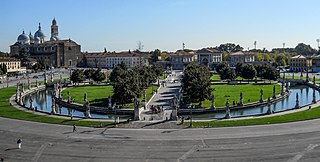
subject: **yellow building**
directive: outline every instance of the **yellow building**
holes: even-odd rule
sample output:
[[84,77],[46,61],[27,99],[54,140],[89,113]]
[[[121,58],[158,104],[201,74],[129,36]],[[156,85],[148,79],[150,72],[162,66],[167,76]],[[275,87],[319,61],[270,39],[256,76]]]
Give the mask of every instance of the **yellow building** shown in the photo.
[[15,58],[9,57],[0,57],[0,63],[1,65],[4,64],[6,65],[7,71],[9,73],[17,73],[21,72],[21,61]]
[[290,60],[290,70],[294,72],[302,72],[300,71],[305,72],[311,70],[312,64],[312,59],[304,56],[302,55],[296,55],[298,56],[291,57]]

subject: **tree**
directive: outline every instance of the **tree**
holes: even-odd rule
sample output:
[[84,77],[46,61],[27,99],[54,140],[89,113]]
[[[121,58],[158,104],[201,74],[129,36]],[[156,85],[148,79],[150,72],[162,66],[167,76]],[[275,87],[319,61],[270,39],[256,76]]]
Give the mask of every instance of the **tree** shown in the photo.
[[199,106],[201,107],[202,103],[205,99],[210,99],[212,90],[210,86],[210,77],[211,75],[209,70],[208,67],[200,65],[194,64],[196,63],[192,63],[188,65],[187,65],[186,69],[185,69],[183,78],[182,79],[182,88],[186,96],[185,97],[190,99],[190,102],[199,102]]
[[242,49],[244,48],[239,45],[236,45],[232,43],[224,43],[226,44],[221,44],[218,48],[221,52],[225,52],[230,53],[240,51],[244,50]]
[[236,64],[236,66],[235,70],[236,76],[241,76],[242,69],[243,67],[243,63],[240,62]]
[[113,88],[115,93],[114,92],[113,98],[115,101],[121,103],[122,107],[125,103],[129,103],[133,101],[131,100],[136,97],[140,97],[141,95],[141,88],[139,82],[138,73],[135,71],[131,69],[129,70],[124,71],[124,75],[121,75],[124,77],[117,77],[116,83],[115,81],[114,84]]
[[90,68],[91,69],[86,69],[84,72],[85,77],[87,80],[88,78],[90,82],[90,79],[93,79],[93,77],[96,71],[94,69]]
[[236,74],[235,70],[230,68],[231,67],[225,67],[227,68],[223,68],[221,71],[221,72],[220,76],[221,80],[229,79],[230,80],[234,80],[236,78]]
[[218,63],[216,67],[216,70],[219,75],[221,71],[221,70],[229,66],[228,63],[223,61],[223,62]]
[[115,81],[116,83],[118,79],[122,77],[125,77],[127,69],[126,65],[124,64],[126,63],[121,62],[121,64],[116,65],[114,69],[112,71],[110,75],[109,81],[110,79],[110,81],[115,83]]
[[79,83],[84,81],[85,79],[84,71],[81,69],[77,69],[73,71],[71,75],[70,80],[74,82],[75,83]]
[[242,68],[241,75],[242,78],[247,79],[252,79],[256,77],[257,73],[257,72],[253,65],[249,64],[244,64]]
[[97,82],[100,82],[106,79],[106,78],[105,74],[101,71],[101,68],[98,68],[94,73],[92,76],[92,79]]
[[316,49],[315,51],[310,45],[307,45],[303,43],[299,43],[295,48],[297,54],[307,55],[311,55],[315,53],[316,53]]
[[287,65],[286,60],[286,56],[283,54],[277,54],[275,58],[275,62],[276,62],[278,66],[286,66]]
[[157,62],[158,61],[158,57],[161,55],[161,51],[159,49],[155,49],[157,50],[152,51],[151,55],[151,59],[153,63]]

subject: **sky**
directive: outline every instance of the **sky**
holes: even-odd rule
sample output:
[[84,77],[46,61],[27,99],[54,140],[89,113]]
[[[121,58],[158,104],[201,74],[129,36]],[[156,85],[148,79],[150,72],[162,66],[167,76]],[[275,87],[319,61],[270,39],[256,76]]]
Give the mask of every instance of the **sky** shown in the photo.
[[105,48],[109,51],[121,51],[137,49],[139,40],[143,45],[143,51],[150,51],[156,49],[164,51],[175,51],[182,48],[182,43],[185,43],[185,47],[191,49],[199,49],[205,47],[214,47],[224,43],[233,43],[238,44],[246,49],[254,49],[254,41],[257,41],[257,49],[263,49],[282,48],[283,42],[288,47],[294,48],[298,43],[310,44],[313,48],[317,47],[316,39],[320,38],[320,0],[314,0],[76,0],[56,0],[52,1],[34,0],[23,1],[19,0],[0,0],[0,51],[9,52],[10,46],[16,42],[19,35],[23,31],[34,34],[38,28],[39,21],[48,40],[50,37],[50,28],[53,17],[55,18],[59,27],[59,39],[72,39],[81,45],[82,51],[94,52],[101,51]]

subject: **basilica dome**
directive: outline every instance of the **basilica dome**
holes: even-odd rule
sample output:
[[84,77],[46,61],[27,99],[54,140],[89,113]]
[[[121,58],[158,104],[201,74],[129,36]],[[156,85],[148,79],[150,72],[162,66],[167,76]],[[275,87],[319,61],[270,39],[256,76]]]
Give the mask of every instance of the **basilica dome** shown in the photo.
[[41,29],[40,22],[39,25],[38,29],[34,35],[35,38],[38,37],[42,39],[44,39],[45,36],[42,30]]
[[29,38],[24,32],[23,30],[23,33],[19,35],[17,41],[22,44],[25,44],[29,43],[30,39]]

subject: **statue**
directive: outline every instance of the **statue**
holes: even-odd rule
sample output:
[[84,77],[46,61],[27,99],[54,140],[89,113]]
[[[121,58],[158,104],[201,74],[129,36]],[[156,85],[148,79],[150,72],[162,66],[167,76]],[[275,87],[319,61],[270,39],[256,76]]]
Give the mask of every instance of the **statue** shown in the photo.
[[47,81],[47,77],[46,72],[42,75],[44,75],[44,82],[46,85]]
[[53,78],[53,74],[52,72],[50,76],[52,77],[50,78],[52,83],[54,81]]
[[87,102],[87,93],[84,93],[84,102]]
[[[276,99],[276,86],[274,84],[273,89],[273,99]],[[269,99],[269,98],[268,97],[268,99]]]
[[38,88],[38,80],[36,78],[36,88]]
[[213,95],[212,94],[211,101],[212,99],[211,104],[211,109],[214,110],[215,110],[215,96]]
[[240,92],[240,100],[239,105],[242,106],[243,106],[243,94],[244,93]]
[[268,109],[267,114],[272,114],[273,112],[272,108],[271,107],[271,101],[269,97],[268,100]]
[[70,91],[69,89],[67,93],[68,95],[68,101],[66,102],[71,103],[71,100]]
[[138,97],[135,97],[134,102],[134,120],[140,120],[139,114],[140,116],[139,112],[139,108],[140,104],[137,98]]
[[85,111],[86,109],[85,116],[87,118],[91,118],[90,109],[90,103],[88,101],[84,103]]
[[260,89],[260,101],[258,102],[262,103],[263,101],[263,91],[264,90]]
[[29,100],[30,105],[30,109],[33,110],[32,103],[33,101],[31,97]]
[[295,108],[298,109],[300,108],[299,103],[299,96],[297,92],[296,94],[296,103]]
[[313,98],[312,103],[316,103],[317,101],[316,100],[316,96],[315,89],[313,89]]
[[56,108],[55,99],[56,95],[54,90],[51,94],[52,94],[52,98],[51,96],[52,100],[52,109],[51,114],[56,114]]
[[30,78],[28,75],[28,87],[27,85],[28,89],[29,91],[31,89]]
[[314,75],[313,78],[313,85],[316,85],[316,79]]
[[112,99],[110,95],[108,98],[108,108],[111,109],[112,109],[112,103],[111,99]]
[[228,119],[230,119],[231,118],[230,113],[229,103],[229,99],[227,99],[226,106],[226,114],[225,118]]

